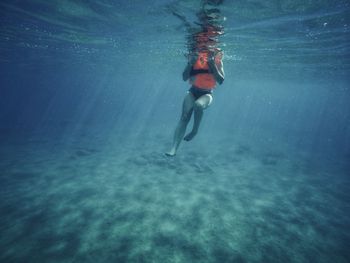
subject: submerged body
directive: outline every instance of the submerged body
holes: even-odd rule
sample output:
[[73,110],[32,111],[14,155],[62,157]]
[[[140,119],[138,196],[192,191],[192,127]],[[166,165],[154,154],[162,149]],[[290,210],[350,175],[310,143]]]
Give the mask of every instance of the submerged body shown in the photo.
[[[191,55],[188,63],[183,73],[183,80],[185,81],[189,80],[191,87],[184,98],[181,117],[175,131],[172,148],[165,154],[168,156],[172,156],[176,155],[177,150],[182,140],[191,141],[198,132],[204,109],[205,109],[211,105],[213,98],[212,93],[216,86],[216,83],[222,84],[224,80],[224,73],[222,59],[222,53],[217,50],[206,50]],[[186,129],[192,115],[194,112],[194,122],[192,130],[185,136]]]

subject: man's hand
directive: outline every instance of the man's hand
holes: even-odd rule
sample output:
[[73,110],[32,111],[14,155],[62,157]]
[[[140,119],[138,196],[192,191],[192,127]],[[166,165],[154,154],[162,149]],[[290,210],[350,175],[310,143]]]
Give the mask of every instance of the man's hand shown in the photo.
[[194,63],[196,62],[198,58],[198,53],[196,52],[192,52],[194,53],[189,54],[188,59],[190,65],[196,64]]
[[218,52],[214,50],[210,50],[208,54],[208,62],[215,62],[215,59],[218,54]]
[[216,53],[212,51],[211,50],[208,54],[208,64],[210,64],[214,66],[215,65],[215,61]]

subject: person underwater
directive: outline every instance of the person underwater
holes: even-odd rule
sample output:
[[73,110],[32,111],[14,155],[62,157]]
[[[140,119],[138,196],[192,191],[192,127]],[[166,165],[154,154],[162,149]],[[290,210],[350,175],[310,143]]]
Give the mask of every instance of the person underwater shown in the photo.
[[[195,137],[198,131],[203,115],[203,111],[209,107],[213,100],[213,91],[216,87],[216,83],[222,84],[225,77],[222,59],[223,58],[223,54],[221,50],[217,48],[211,48],[207,46],[209,38],[203,41],[198,41],[197,50],[189,54],[188,59],[188,63],[183,73],[183,80],[188,81],[191,85],[183,101],[182,112],[181,116],[174,133],[173,143],[171,149],[165,153],[168,156],[175,156],[182,140],[189,141]],[[194,115],[194,120],[192,130],[185,136],[186,129],[192,115]],[[206,34],[196,36],[200,38],[208,38]]]
[[[223,83],[225,77],[223,63],[223,52],[219,47],[218,37],[224,33],[221,22],[225,20],[218,8],[207,8],[207,6],[219,6],[224,1],[205,0],[201,0],[202,7],[196,15],[199,22],[194,24],[201,26],[199,28],[191,26],[191,24],[181,12],[178,12],[176,6],[169,6],[169,11],[176,17],[180,19],[189,33],[187,37],[188,62],[183,72],[183,81],[189,81],[191,86],[186,95],[183,101],[181,116],[174,133],[173,142],[170,150],[164,154],[168,156],[175,156],[182,140],[191,141],[197,135],[203,115],[204,110],[210,106],[213,100],[213,92],[217,85]],[[187,127],[193,114],[194,118],[192,131],[186,134]]]

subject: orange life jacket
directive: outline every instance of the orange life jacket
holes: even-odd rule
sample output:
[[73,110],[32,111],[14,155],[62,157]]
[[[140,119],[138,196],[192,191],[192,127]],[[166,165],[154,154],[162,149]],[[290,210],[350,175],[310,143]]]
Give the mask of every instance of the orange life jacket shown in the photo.
[[[216,85],[216,81],[214,76],[213,74],[209,72],[208,57],[208,53],[206,52],[200,52],[196,61],[192,67],[191,75],[195,77],[194,78],[190,78],[190,83],[194,86],[201,89],[214,89]],[[221,61],[221,57],[216,55],[215,60],[215,64],[219,65]]]

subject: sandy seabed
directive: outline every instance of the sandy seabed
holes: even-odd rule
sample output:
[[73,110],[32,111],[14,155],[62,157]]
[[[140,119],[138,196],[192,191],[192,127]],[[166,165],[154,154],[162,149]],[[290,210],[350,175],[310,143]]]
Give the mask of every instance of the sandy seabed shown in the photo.
[[319,163],[304,153],[290,151],[281,146],[274,145],[268,148],[247,142],[211,141],[211,147],[206,146],[204,137],[183,145],[175,158],[163,156],[169,138],[151,137],[124,140],[120,137],[112,138],[108,142],[95,138],[58,142],[54,139],[40,138],[3,140],[0,149],[1,184],[0,189],[0,262],[152,262],[156,263],[179,262],[319,262],[350,262],[350,253],[348,249],[350,242],[349,176],[343,164],[332,161]]

